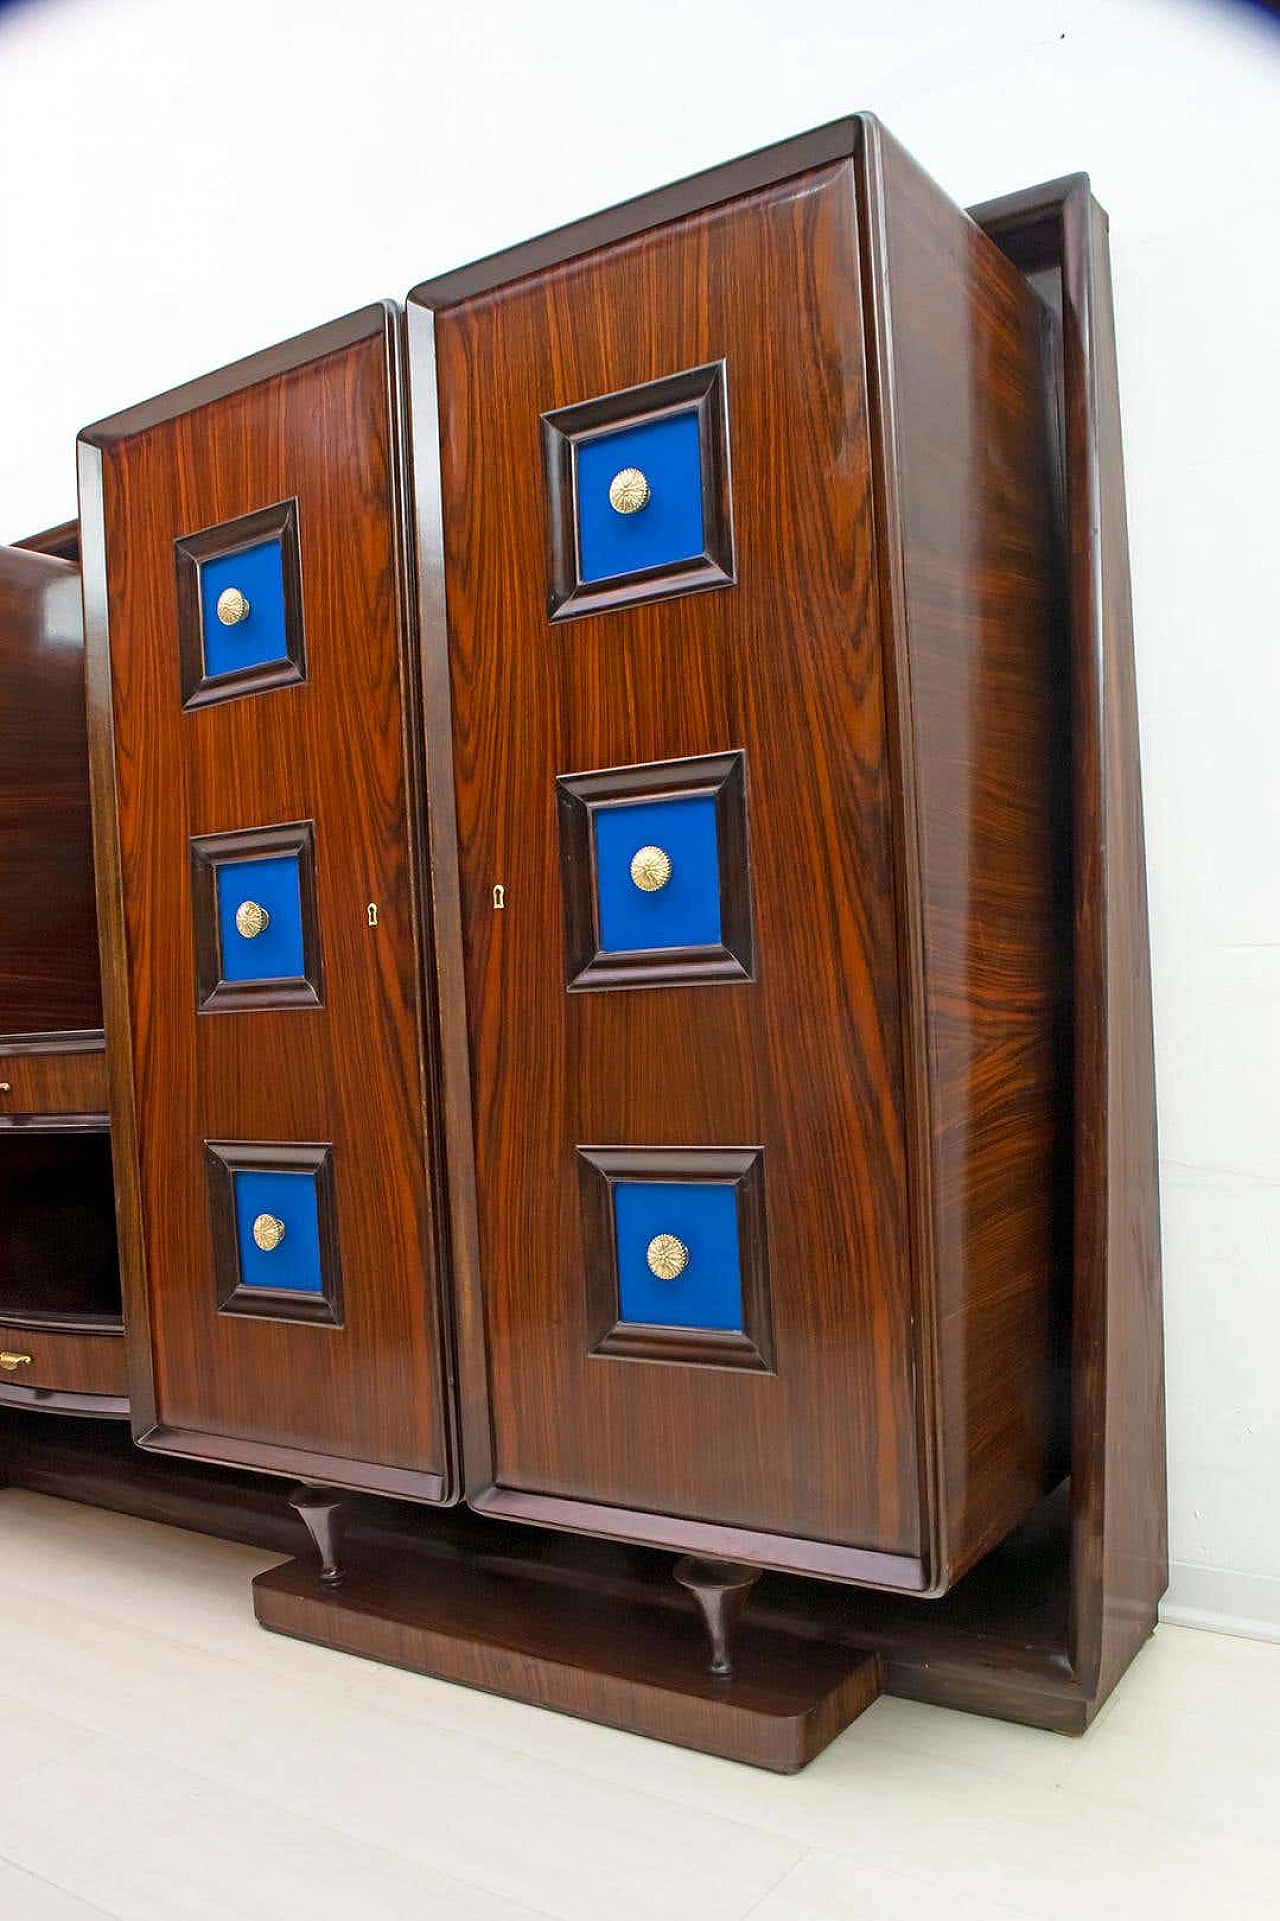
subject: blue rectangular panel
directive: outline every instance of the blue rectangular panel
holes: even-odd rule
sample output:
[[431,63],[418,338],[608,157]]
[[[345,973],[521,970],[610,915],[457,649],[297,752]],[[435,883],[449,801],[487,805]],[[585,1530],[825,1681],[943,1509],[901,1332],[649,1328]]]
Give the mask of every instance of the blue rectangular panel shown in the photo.
[[[576,468],[580,578],[588,582],[695,558],[704,552],[701,453],[697,411],[692,410],[582,441],[576,447]],[[647,503],[635,513],[620,513],[610,504],[609,487],[618,472],[633,467],[645,475],[650,491]]]
[[[301,978],[305,968],[298,856],[289,854],[255,860],[219,862],[216,872],[218,926],[222,979],[231,982],[251,982]],[[236,928],[237,908],[250,901],[265,909],[269,917],[268,925],[254,937],[247,937]]]
[[[622,1321],[674,1327],[743,1330],[736,1186],[711,1182],[619,1182],[615,1183],[613,1193],[619,1288],[619,1316]],[[687,1253],[687,1265],[672,1279],[662,1279],[650,1270],[648,1255],[650,1244],[658,1235],[671,1236]]]
[[[321,1294],[323,1290],[315,1174],[267,1170],[239,1170],[232,1172],[240,1283],[241,1287]],[[262,1215],[283,1225],[283,1233],[275,1247],[264,1250],[254,1238],[254,1224]]]
[[[281,541],[276,538],[200,564],[201,615],[206,675],[211,678],[288,660]],[[237,588],[249,603],[248,617],[228,627],[218,618],[217,603],[223,591]]]
[[[711,795],[695,795],[645,802],[623,802],[596,808],[594,815],[597,895],[601,949],[609,953],[719,945],[721,936],[719,864],[715,798]],[[632,857],[648,846],[663,850],[670,862],[670,878],[655,891],[646,891],[631,878]]]

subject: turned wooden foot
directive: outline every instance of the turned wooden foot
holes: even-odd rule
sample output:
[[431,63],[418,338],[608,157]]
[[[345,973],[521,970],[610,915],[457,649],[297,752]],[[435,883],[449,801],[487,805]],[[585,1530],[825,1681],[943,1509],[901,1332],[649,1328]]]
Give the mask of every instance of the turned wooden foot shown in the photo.
[[710,1671],[716,1676],[728,1676],[733,1672],[732,1643],[735,1629],[748,1593],[760,1577],[760,1570],[726,1562],[686,1556],[676,1563],[673,1571],[676,1580],[694,1594],[709,1638],[711,1649]]
[[300,1516],[319,1554],[321,1565],[320,1580],[329,1587],[338,1586],[346,1578],[340,1560],[340,1548],[347,1497],[335,1489],[301,1484],[289,1497],[289,1503]]

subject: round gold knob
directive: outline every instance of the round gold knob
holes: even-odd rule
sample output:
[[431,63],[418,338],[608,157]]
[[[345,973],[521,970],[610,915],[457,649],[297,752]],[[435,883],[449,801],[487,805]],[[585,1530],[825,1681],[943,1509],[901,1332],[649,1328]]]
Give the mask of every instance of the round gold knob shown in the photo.
[[0,1353],[0,1367],[9,1372],[16,1371],[21,1365],[31,1365],[32,1357],[28,1354],[5,1351]]
[[216,603],[216,610],[219,621],[226,626],[233,626],[247,620],[251,611],[249,599],[236,587],[229,587],[220,594]]
[[635,886],[642,891],[651,893],[661,890],[670,880],[673,869],[673,863],[668,853],[662,848],[652,845],[646,845],[637,850],[630,861],[630,876]]
[[257,1247],[266,1253],[277,1248],[285,1237],[286,1230],[284,1222],[274,1216],[263,1212],[255,1218],[252,1225],[252,1236]]
[[235,923],[238,933],[247,940],[255,939],[270,925],[270,916],[267,910],[253,900],[246,900],[238,906],[235,916]]
[[663,1280],[672,1280],[678,1277],[688,1265],[690,1258],[689,1248],[674,1235],[661,1232],[649,1242],[646,1252],[647,1266],[656,1277]]
[[622,515],[628,515],[641,511],[648,503],[651,497],[651,489],[646,477],[640,470],[630,467],[618,472],[611,481],[609,488],[609,501],[614,510]]

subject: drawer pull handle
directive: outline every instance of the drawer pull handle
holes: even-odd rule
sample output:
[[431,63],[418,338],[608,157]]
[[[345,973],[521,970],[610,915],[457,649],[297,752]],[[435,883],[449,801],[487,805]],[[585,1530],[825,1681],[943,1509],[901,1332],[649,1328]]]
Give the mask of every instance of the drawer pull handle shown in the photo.
[[689,1265],[690,1253],[686,1245],[675,1236],[668,1233],[659,1233],[649,1243],[646,1252],[647,1265],[655,1277],[664,1280],[675,1280]]
[[249,599],[236,587],[228,587],[219,594],[216,604],[217,617],[222,624],[229,627],[242,623],[248,619],[251,609]]
[[12,1083],[3,1080],[0,1084],[0,1093],[8,1093],[12,1091]]
[[630,876],[636,888],[648,893],[657,892],[667,885],[673,872],[673,865],[670,855],[662,848],[652,845],[646,845],[637,850],[630,861]]
[[251,940],[259,936],[270,925],[270,916],[267,910],[259,904],[251,900],[246,900],[238,906],[235,916],[235,924],[238,932],[245,940]]
[[621,515],[630,515],[640,511],[647,505],[651,497],[651,487],[646,477],[639,469],[628,467],[618,472],[613,478],[609,487],[609,501],[614,510]]
[[284,1239],[286,1231],[284,1222],[271,1214],[262,1213],[255,1218],[252,1225],[252,1237],[257,1247],[264,1252],[274,1251]]
[[16,1371],[21,1365],[30,1365],[32,1361],[32,1355],[7,1351],[2,1351],[0,1355],[0,1367],[9,1372]]

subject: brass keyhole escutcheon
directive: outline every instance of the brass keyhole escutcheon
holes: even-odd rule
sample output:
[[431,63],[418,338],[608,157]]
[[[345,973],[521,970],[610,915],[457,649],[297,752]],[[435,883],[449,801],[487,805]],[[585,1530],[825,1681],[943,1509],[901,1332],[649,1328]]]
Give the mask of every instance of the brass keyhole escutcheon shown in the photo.
[[689,1248],[673,1234],[661,1233],[651,1239],[646,1250],[646,1261],[651,1272],[660,1280],[674,1280],[687,1268],[690,1258]]
[[640,511],[647,505],[651,497],[651,488],[646,476],[638,469],[630,467],[617,472],[609,485],[609,501],[614,510],[621,515],[630,515]]
[[259,904],[251,900],[246,900],[238,906],[235,916],[235,923],[238,933],[247,940],[251,940],[263,933],[270,923],[270,916],[267,910]]
[[278,1218],[267,1213],[262,1213],[255,1218],[252,1225],[252,1236],[257,1247],[265,1252],[274,1251],[284,1239],[286,1231],[284,1222]]
[[637,850],[630,861],[630,877],[637,888],[645,892],[656,892],[667,886],[673,871],[673,863],[668,853],[658,846],[646,845]]
[[240,624],[247,620],[251,611],[250,600],[236,587],[228,587],[221,592],[216,603],[216,611],[218,619],[223,625],[228,627]]
[[2,1351],[0,1355],[0,1367],[9,1372],[16,1371],[21,1365],[30,1365],[32,1361],[32,1355],[7,1351]]
[[505,887],[503,883],[498,883],[493,886],[492,895],[493,910],[500,911],[505,910]]
[[376,928],[379,923],[379,910],[377,902],[369,902],[367,905],[367,925],[371,928]]

